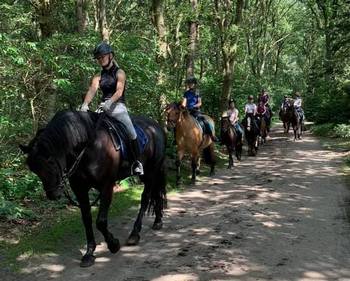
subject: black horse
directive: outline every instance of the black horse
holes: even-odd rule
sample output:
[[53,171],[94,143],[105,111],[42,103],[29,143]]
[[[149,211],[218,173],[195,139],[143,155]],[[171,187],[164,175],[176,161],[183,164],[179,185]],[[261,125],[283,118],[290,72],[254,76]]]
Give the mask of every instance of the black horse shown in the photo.
[[236,156],[236,159],[240,161],[241,160],[242,148],[243,144],[242,143],[242,137],[239,138],[237,134],[228,117],[222,117],[221,120],[221,143],[226,146],[229,156],[229,162],[228,169],[231,169],[234,165],[233,156],[232,156],[234,151]]
[[259,129],[256,122],[255,117],[253,114],[247,114],[245,118],[242,120],[242,124],[244,128],[245,134],[245,138],[247,142],[248,148],[248,155],[251,156],[256,156],[258,149],[258,145]]
[[[111,203],[115,181],[120,180],[130,175],[130,166],[124,158],[123,153],[115,148],[116,144],[107,129],[106,122],[108,118],[103,112],[104,118],[99,114],[91,112],[64,111],[56,114],[44,129],[38,132],[34,139],[26,146],[21,146],[22,151],[28,154],[27,163],[30,169],[40,177],[47,196],[51,201],[61,197],[63,189],[63,179],[65,172],[74,166],[74,171],[69,178],[69,182],[79,204],[87,238],[87,250],[81,261],[81,267],[91,266],[94,262],[94,253],[96,246],[92,225],[91,208],[88,193],[92,187],[100,191],[100,205],[96,223],[97,229],[101,231],[109,249],[112,253],[116,253],[120,248],[119,240],[113,237],[112,233],[108,232],[107,223],[108,211]],[[164,166],[166,140],[164,131],[156,122],[144,117],[135,117],[132,122],[142,128],[149,141],[144,148],[142,158],[145,174],[139,178],[145,184],[141,199],[141,206],[132,231],[127,241],[128,245],[135,245],[139,242],[143,216],[147,210],[153,210],[155,217],[153,229],[161,229],[163,208],[166,201],[166,180]]]

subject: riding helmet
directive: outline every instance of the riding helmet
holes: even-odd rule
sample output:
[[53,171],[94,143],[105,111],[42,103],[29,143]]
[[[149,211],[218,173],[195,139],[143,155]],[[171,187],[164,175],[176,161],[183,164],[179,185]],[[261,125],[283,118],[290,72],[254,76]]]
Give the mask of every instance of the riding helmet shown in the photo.
[[196,86],[197,82],[197,79],[196,78],[192,76],[193,77],[188,77],[185,82],[187,85],[191,84],[195,84]]
[[235,104],[236,103],[234,99],[232,98],[230,99],[229,99],[228,103],[229,107],[232,102]]
[[114,55],[113,49],[112,48],[107,42],[103,41],[104,42],[99,43],[95,48],[93,52],[93,55],[95,59],[96,59],[101,56],[112,53]]
[[249,95],[248,98],[248,100],[254,100],[254,99],[253,95]]

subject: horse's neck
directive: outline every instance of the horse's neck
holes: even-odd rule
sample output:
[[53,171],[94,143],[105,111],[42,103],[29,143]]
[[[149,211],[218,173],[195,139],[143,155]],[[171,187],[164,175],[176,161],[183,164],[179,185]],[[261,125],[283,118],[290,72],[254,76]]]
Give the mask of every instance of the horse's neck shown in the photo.
[[196,124],[194,118],[187,112],[183,112],[181,113],[176,125],[176,133],[185,137],[191,135],[187,132],[194,130],[192,129],[196,128]]

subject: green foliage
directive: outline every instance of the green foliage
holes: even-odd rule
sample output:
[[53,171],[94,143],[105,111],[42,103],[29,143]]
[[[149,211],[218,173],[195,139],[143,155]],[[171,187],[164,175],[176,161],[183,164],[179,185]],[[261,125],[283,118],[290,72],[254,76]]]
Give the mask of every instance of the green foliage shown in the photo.
[[350,124],[343,124],[327,123],[326,123],[318,125],[314,126],[313,125],[312,132],[319,136],[328,137],[330,137],[348,139],[350,138]]

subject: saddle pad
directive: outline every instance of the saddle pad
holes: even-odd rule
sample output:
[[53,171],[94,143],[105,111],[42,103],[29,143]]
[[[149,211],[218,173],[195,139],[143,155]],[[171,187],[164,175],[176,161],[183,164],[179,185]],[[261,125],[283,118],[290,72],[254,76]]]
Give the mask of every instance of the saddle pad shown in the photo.
[[[120,150],[124,159],[129,159],[128,154],[129,146],[128,144],[130,141],[127,135],[124,125],[117,121],[111,121],[109,118],[108,126],[108,130],[110,135],[112,139],[116,150]],[[138,145],[139,143],[140,152],[143,153],[147,144],[148,144],[148,136],[140,126],[134,123],[133,124],[137,135]]]

